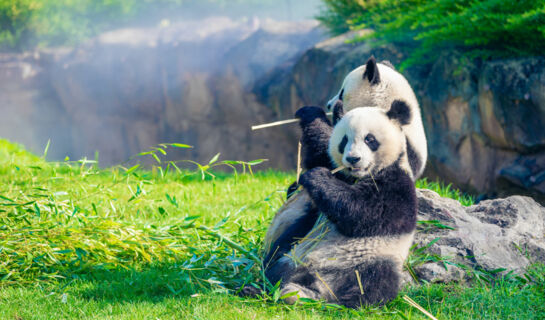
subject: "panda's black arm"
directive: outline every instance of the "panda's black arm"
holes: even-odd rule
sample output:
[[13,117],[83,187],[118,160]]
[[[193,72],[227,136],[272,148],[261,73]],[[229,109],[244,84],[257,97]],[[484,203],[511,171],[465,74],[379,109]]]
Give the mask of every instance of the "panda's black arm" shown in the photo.
[[295,113],[295,117],[300,119],[299,123],[302,130],[302,139],[301,139],[303,150],[302,159],[303,157],[303,165],[305,169],[309,170],[316,167],[325,167],[331,169],[333,169],[328,151],[329,142],[333,128],[323,109],[318,107],[307,106],[301,108]]
[[384,177],[375,177],[376,183],[359,183],[355,185],[348,184],[336,178],[325,168],[316,168],[301,176],[300,182],[307,191],[319,210],[325,214],[329,220],[336,224],[339,231],[344,235],[352,237],[401,234],[413,231],[416,223],[416,197],[412,180],[405,173],[394,172]]

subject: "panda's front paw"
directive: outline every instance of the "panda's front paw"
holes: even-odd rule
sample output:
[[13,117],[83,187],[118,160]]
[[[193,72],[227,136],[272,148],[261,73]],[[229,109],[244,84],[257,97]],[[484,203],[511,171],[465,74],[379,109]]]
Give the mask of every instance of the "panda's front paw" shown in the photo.
[[298,109],[296,113],[295,112],[295,117],[300,119],[300,123],[302,126],[310,123],[316,119],[323,119],[327,120],[326,114],[324,110],[321,108],[314,106],[305,106],[299,109]]
[[303,187],[309,189],[313,186],[320,185],[324,184],[325,181],[330,179],[334,177],[328,168],[324,167],[316,167],[301,175],[299,182]]

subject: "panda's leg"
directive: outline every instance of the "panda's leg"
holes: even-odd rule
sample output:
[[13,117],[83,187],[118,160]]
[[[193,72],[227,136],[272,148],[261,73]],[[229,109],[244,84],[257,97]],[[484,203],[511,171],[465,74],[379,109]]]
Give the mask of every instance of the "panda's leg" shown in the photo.
[[294,273],[296,268],[295,264],[290,257],[284,256],[278,259],[277,259],[266,267],[265,271],[265,275],[268,280],[272,285],[276,285],[280,281],[284,282],[288,281]]
[[333,128],[323,108],[306,106],[301,108],[295,113],[295,117],[300,119],[299,123],[302,130],[302,138],[301,140],[303,148],[303,167],[309,170],[315,167],[326,167],[333,170],[328,151],[329,141]]
[[304,237],[313,227],[318,217],[318,209],[311,204],[313,203],[308,203],[305,209],[305,213],[298,218],[289,226],[286,229],[274,242],[271,246],[267,255],[263,261],[266,269],[275,262],[274,261],[284,256],[284,254],[290,251],[294,242]]
[[391,260],[385,259],[364,263],[350,270],[342,269],[332,271],[337,273],[338,286],[334,289],[340,304],[352,308],[357,308],[362,306],[371,305],[384,304],[394,299],[398,293],[400,280],[398,271],[395,265]]

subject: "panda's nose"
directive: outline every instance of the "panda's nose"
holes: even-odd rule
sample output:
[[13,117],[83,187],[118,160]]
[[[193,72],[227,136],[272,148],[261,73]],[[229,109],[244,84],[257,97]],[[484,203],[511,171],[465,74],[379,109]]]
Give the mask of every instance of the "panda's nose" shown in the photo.
[[357,163],[361,160],[361,157],[356,157],[348,156],[347,158],[346,156],[346,161],[351,164],[353,165]]

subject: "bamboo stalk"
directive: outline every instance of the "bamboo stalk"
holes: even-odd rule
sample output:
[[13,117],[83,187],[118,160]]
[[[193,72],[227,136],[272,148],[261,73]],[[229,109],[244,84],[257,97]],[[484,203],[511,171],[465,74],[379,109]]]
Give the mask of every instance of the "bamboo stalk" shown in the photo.
[[346,169],[346,167],[344,166],[340,166],[336,168],[331,171],[332,174],[335,174],[340,171],[344,169]]
[[324,285],[328,290],[333,297],[338,301],[340,300],[337,297],[326,282],[323,279],[317,271],[316,273],[315,273],[318,278]]
[[372,180],[377,190],[377,192],[381,192],[380,191],[376,182],[370,170],[368,168],[368,172],[371,177]]
[[296,183],[299,184],[299,179],[302,171],[301,164],[301,153],[302,145],[300,141],[299,140],[298,146],[298,150],[297,167],[297,176]]
[[262,262],[260,258],[256,256],[252,253],[244,248],[242,246],[226,237],[219,233],[205,226],[201,225],[196,227],[197,229],[202,230],[206,232],[210,235],[216,238],[221,241],[222,241],[230,247],[243,253],[248,256],[254,261],[258,264],[261,264]]
[[359,286],[361,294],[362,295],[364,295],[364,291],[363,286],[361,280],[360,274],[359,274],[358,270],[355,270],[355,272]]
[[[290,119],[278,121],[275,122],[258,125],[253,126],[251,127],[252,131],[266,128],[283,125],[285,124],[296,123],[300,121],[300,119],[296,118],[294,119]],[[326,115],[332,115],[332,112],[328,112],[330,113],[326,113]]]
[[406,295],[404,295],[403,298],[407,303],[417,309],[423,313],[428,317],[433,320],[438,320],[438,319],[413,300],[409,297]]

